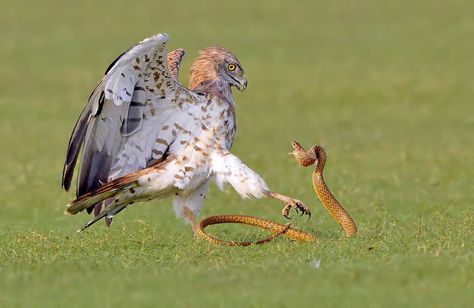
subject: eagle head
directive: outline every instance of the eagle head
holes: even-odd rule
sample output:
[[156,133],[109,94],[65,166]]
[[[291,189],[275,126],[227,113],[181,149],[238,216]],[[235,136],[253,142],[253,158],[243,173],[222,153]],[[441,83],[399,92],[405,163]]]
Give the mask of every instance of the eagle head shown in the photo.
[[193,89],[218,81],[222,82],[230,87],[234,86],[241,91],[245,90],[247,86],[247,81],[244,70],[237,57],[228,50],[219,46],[213,46],[201,50],[198,57],[191,68],[191,75],[189,88]]

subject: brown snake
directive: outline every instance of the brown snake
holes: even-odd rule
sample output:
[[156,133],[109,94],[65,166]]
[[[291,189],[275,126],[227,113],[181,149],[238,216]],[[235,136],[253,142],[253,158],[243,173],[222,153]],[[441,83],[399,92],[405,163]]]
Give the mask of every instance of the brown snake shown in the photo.
[[[285,235],[294,240],[302,242],[305,241],[316,241],[318,238],[313,234],[293,228],[288,224],[282,224],[274,222],[261,218],[244,215],[216,215],[204,219],[196,227],[196,232],[199,236],[204,238],[213,243],[231,246],[247,246],[255,244],[262,244],[268,242],[281,235]],[[313,187],[318,197],[323,205],[344,230],[347,236],[354,236],[357,232],[356,224],[348,213],[336,199],[327,186],[323,177],[323,173],[327,157],[325,150],[320,146],[314,146],[307,151],[297,142],[293,140],[292,145],[294,149],[291,153],[299,164],[305,167],[312,165],[317,161],[312,177]],[[238,242],[221,240],[211,236],[204,231],[207,226],[222,223],[236,223],[254,226],[273,231],[273,235],[267,238],[254,242]]]

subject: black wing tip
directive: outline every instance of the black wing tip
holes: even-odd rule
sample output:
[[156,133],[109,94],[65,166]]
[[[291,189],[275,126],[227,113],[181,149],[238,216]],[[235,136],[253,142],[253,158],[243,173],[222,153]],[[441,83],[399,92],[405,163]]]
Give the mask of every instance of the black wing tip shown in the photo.
[[69,183],[64,182],[62,183],[62,187],[67,193],[70,189],[70,181]]
[[105,71],[104,75],[105,74],[106,76],[109,72],[120,59],[122,56],[126,54],[129,50],[133,48],[133,47],[130,48],[126,50],[126,51],[122,53],[109,65]]
[[73,172],[71,172],[71,168],[70,168],[69,164],[65,164],[63,171],[62,182],[62,187],[65,191],[69,191],[72,182]]

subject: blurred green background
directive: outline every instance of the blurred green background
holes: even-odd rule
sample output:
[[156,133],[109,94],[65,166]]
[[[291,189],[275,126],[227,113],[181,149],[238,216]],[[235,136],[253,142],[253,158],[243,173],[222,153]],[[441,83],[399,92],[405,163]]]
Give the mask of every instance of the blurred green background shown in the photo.
[[[474,3],[470,1],[378,1],[372,0],[320,1],[49,1],[3,1],[0,22],[0,141],[0,307],[66,306],[198,306],[285,307],[293,306],[364,307],[397,306],[468,307],[473,301],[474,277],[473,235],[474,95]],[[135,42],[160,31],[170,33],[169,48],[185,48],[188,52],[181,70],[181,78],[186,84],[190,66],[199,49],[219,43],[236,53],[248,74],[249,86],[245,92],[236,94],[238,131],[232,151],[261,174],[273,189],[301,199],[313,209],[312,221],[296,220],[298,227],[317,233],[322,239],[318,244],[297,244],[282,238],[264,246],[241,249],[216,246],[194,239],[190,227],[174,217],[170,200],[135,205],[117,216],[109,231],[101,224],[78,236],[73,232],[90,218],[86,215],[63,216],[64,206],[75,196],[60,189],[60,177],[70,132],[91,91],[111,61]],[[356,239],[347,239],[314,197],[310,182],[310,170],[299,167],[287,154],[293,137],[307,147],[316,143],[326,147],[329,158],[326,174],[327,183],[357,221],[360,232]],[[223,193],[212,187],[202,214],[246,213],[281,221],[281,204],[268,200],[243,201],[230,189]],[[264,233],[244,227],[224,226],[211,230],[223,238],[256,239]]]

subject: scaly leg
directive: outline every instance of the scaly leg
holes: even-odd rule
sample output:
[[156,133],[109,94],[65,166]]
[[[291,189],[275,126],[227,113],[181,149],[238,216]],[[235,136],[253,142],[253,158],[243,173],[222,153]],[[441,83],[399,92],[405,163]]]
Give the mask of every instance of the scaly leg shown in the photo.
[[183,209],[184,214],[186,218],[190,223],[192,227],[195,234],[196,234],[197,224],[196,219],[197,221],[196,216],[189,208],[185,206]]

